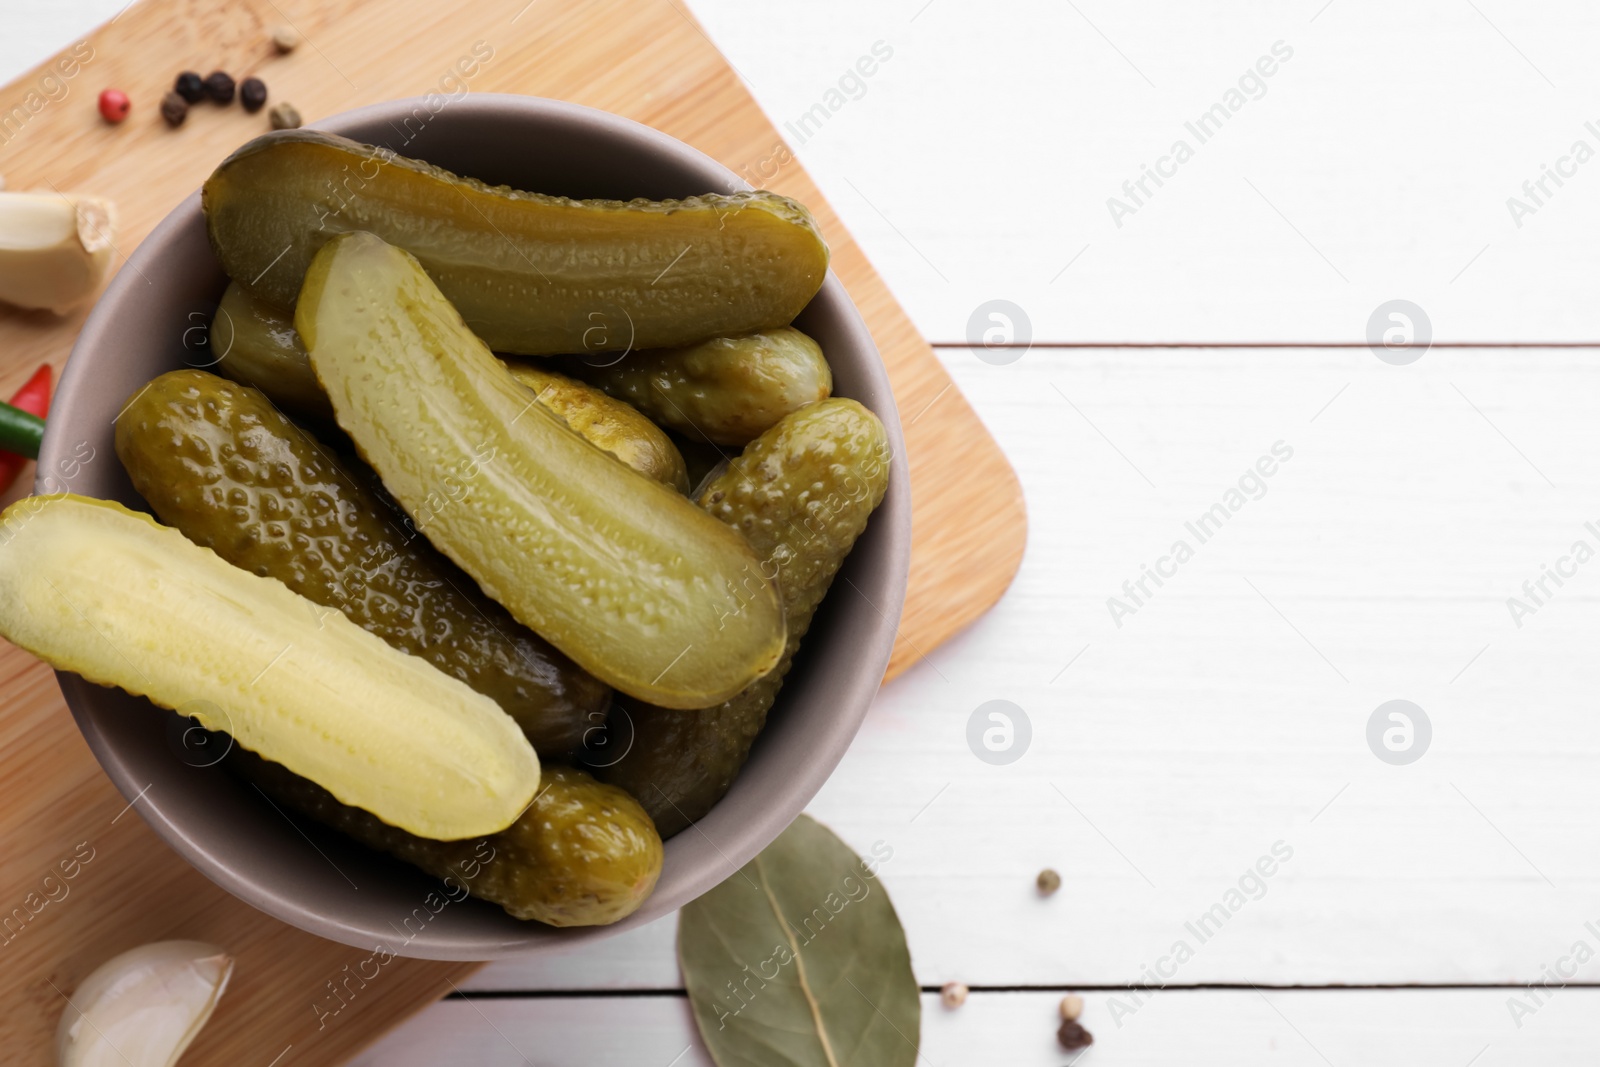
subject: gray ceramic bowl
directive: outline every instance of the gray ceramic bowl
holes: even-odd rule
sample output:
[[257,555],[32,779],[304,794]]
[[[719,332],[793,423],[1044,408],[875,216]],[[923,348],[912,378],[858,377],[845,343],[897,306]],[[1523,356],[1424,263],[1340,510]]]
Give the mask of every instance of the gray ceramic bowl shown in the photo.
[[[511,919],[496,907],[475,900],[450,904],[431,918],[423,900],[439,885],[413,869],[275,810],[199,753],[180,736],[184,720],[138,699],[61,674],[60,687],[91,749],[124,796],[169,845],[222,888],[287,923],[336,941],[423,958],[474,960],[533,954],[647,923],[679,907],[733,874],[787,826],[830,775],[858,729],[886,667],[904,594],[911,540],[908,477],[895,405],[876,346],[839,281],[831,274],[796,324],[820,341],[833,368],[837,394],[857,399],[878,414],[889,429],[894,451],[890,489],[809,633],[800,657],[747,767],[728,796],[702,822],[669,841],[659,887],[637,914],[612,927],[560,930]],[[733,172],[671,137],[608,113],[537,98],[473,94],[431,116],[419,98],[376,105],[328,119],[317,127],[396,150],[483,180],[573,197],[668,198],[749,188]],[[208,246],[198,193],[185,200],[138,248],[90,315],[63,375],[40,456],[37,492],[71,491],[143,508],[113,452],[112,425],[126,399],[149,378],[197,359],[193,342],[209,321],[227,281]]]

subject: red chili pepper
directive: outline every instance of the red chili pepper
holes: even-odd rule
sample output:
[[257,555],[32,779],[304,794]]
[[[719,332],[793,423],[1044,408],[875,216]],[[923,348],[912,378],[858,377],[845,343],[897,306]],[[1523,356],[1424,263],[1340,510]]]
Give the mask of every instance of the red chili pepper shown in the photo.
[[[10,402],[14,407],[42,418],[48,415],[51,387],[51,369],[49,363],[41,366],[13,396]],[[0,451],[0,494],[11,487],[27,459],[13,452]]]
[[47,417],[50,402],[52,373],[49,363],[40,366],[30,378],[11,398],[10,402],[13,406],[42,418]]

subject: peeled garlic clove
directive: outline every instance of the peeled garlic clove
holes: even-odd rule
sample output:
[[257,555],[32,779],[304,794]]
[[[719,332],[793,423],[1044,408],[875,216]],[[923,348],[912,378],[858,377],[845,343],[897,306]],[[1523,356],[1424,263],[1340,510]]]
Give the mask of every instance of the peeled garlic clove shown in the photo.
[[61,313],[94,294],[107,274],[113,253],[114,213],[111,202],[91,197],[70,197],[54,193],[0,193],[0,300],[24,308],[42,308]]
[[57,1061],[60,1067],[172,1067],[213,1012],[233,970],[233,960],[218,947],[197,941],[167,941],[147,944],[118,955],[94,971],[71,996],[57,1030]]

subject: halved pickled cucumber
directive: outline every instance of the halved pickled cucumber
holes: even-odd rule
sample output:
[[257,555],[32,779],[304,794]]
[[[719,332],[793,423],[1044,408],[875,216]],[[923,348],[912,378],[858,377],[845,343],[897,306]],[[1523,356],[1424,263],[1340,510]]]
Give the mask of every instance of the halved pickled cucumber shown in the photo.
[[816,294],[825,276],[829,254],[808,212],[795,201],[767,192],[699,196],[676,202],[575,200],[491,186],[394,153],[325,133],[295,129],[262,135],[234,152],[206,181],[202,195],[210,240],[228,274],[270,303],[289,309],[318,248],[340,233],[366,230],[412,252],[478,335],[494,350],[525,355],[610,351],[689,344],[701,339],[787,325]]
[[[233,380],[261,391],[276,407],[319,424],[334,424],[333,410],[310,365],[310,358],[294,327],[291,314],[260,301],[237,283],[229,284],[212,323],[210,337],[215,363],[212,369]],[[682,456],[665,432],[625,401],[612,398],[599,389],[521,360],[509,364],[515,377],[538,394],[541,402],[561,416],[575,431],[649,477],[689,492]]]
[[311,368],[309,357],[296,332],[290,315],[254,297],[238,283],[230,283],[214,317],[209,336],[217,373],[259,390],[287,412],[331,424],[333,411]]
[[127,402],[115,425],[115,447],[136,488],[163,521],[240,568],[284,582],[294,592],[334,609],[395,647],[418,656],[489,697],[514,718],[542,756],[557,759],[573,751],[606,708],[611,691],[520,624],[405,523],[404,515],[375,488],[372,473],[342,462],[287,419],[258,391],[198,370],[178,370],[156,377]]
[[727,792],[745,761],[824,594],[887,489],[891,455],[885,431],[877,417],[853,400],[834,398],[802,408],[761,436],[700,492],[699,502],[710,514],[743,533],[762,558],[763,573],[776,576],[788,617],[788,642],[778,668],[717,707],[693,712],[673,711],[620,698],[613,706],[608,739],[629,746],[623,758],[608,766],[599,766],[608,757],[595,753],[596,775],[636,796],[667,839],[703,816]]
[[792,412],[831,395],[832,373],[816,341],[798,330],[786,327],[733,337],[720,337],[687,347],[630,353],[625,356],[567,360],[562,365],[569,373],[642,410],[659,424],[688,437],[725,445],[745,445]]
[[671,490],[614,461],[544,408],[483,345],[410,255],[370,234],[345,234],[326,245],[311,266],[295,322],[342,427],[423,533],[513,614],[600,679],[629,694],[669,708],[703,708],[731,696],[774,667],[784,647],[783,613],[774,584],[760,573],[757,555],[741,537]]
[[115,686],[197,719],[208,729],[228,731],[240,744],[320,784],[339,799],[419,836],[450,839],[494,833],[514,822],[539,785],[539,759],[516,725],[493,701],[353,624],[339,612],[310,603],[278,582],[235,567],[180,534],[118,504],[66,494],[20,500],[0,515],[0,634],[54,666],[101,685]]
[[563,927],[611,924],[633,913],[654,890],[663,862],[662,841],[645,813],[629,794],[570,767],[547,766],[534,801],[510,827],[486,837],[457,842],[424,839],[385,824],[367,812],[341,804],[323,788],[276,765],[235,749],[229,763],[279,803],[338,830],[369,847],[389,853],[444,881],[446,892],[461,891],[498,904],[513,917]]
[[690,489],[684,459],[666,433],[642,413],[623,400],[615,399],[595,387],[519,359],[508,363],[512,376],[535,393],[540,403],[558,415],[571,429],[642,474],[686,494]]

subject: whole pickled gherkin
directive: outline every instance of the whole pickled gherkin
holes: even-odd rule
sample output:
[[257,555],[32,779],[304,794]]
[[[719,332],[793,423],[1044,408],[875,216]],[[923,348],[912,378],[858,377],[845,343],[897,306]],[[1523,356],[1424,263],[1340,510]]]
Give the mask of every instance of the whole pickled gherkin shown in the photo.
[[685,712],[654,707],[617,695],[605,732],[628,750],[617,762],[601,767],[604,757],[590,753],[596,775],[637,797],[666,840],[703,816],[728,791],[746,759],[823,596],[887,489],[891,457],[886,431],[876,416],[852,399],[832,398],[795,411],[752,443],[700,492],[699,503],[710,514],[743,533],[762,560],[763,573],[776,576],[789,624],[788,641],[778,667],[737,695],[713,708]]
[[314,603],[337,610],[393,646],[419,656],[493,700],[511,715],[543,756],[557,758],[572,751],[605,709],[610,690],[508,615],[416,533],[371,484],[369,474],[342,462],[279,413],[259,391],[198,370],[177,370],[158,376],[138,393],[115,423],[115,448],[137,489],[164,522],[238,567],[277,579]]
[[600,356],[562,361],[566,371],[645,412],[659,424],[687,437],[723,445],[743,445],[753,440],[785,416],[832,394],[832,373],[817,342],[792,326],[729,337],[718,337],[686,347],[635,352],[619,358]]
[[810,214],[799,203],[769,192],[713,194],[672,201],[576,200],[492,186],[380,148],[309,129],[262,134],[220,163],[201,190],[208,235],[225,271],[270,304],[292,309],[316,251],[339,233],[368,231],[412,253],[479,336],[495,351],[528,356],[686,345],[710,337],[788,325],[815,295],[827,274],[828,251]]
[[757,573],[757,557],[747,542],[676,492],[617,462],[577,434],[537,400],[483,345],[410,254],[369,233],[350,233],[325,245],[312,265],[296,311],[296,326],[342,426],[420,531],[519,619],[604,682],[657,705],[684,708],[708,707],[737,693],[776,664],[784,647],[784,617],[776,586]]
[[309,356],[299,339],[290,316],[256,298],[236,282],[229,285],[219,305],[209,335],[215,363],[212,369],[231,379],[257,389],[290,414],[330,426],[334,422],[332,407],[311,369]]
[[687,494],[690,489],[684,459],[666,432],[625,401],[613,398],[593,386],[521,360],[507,363],[513,377],[534,392],[540,403],[555,413],[573,430],[644,475]]
[[662,840],[640,805],[623,790],[600,783],[582,770],[547,764],[534,799],[510,827],[485,837],[443,841],[419,837],[385,823],[364,810],[342,804],[319,785],[237,747],[228,754],[229,765],[274,800],[373,849],[386,852],[446,882],[448,889],[463,886],[470,895],[498,904],[513,917],[561,927],[608,925],[634,912],[653,891],[663,862]]

